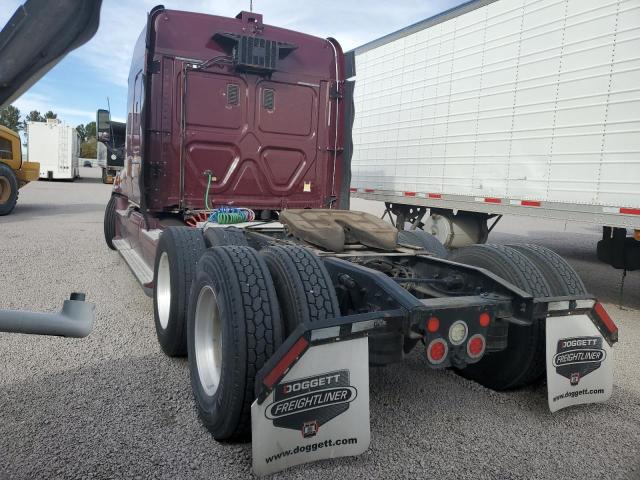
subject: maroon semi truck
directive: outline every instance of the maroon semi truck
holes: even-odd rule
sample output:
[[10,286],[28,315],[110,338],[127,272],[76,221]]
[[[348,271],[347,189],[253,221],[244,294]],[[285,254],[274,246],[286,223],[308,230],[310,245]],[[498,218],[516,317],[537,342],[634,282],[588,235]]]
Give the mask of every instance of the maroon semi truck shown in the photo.
[[[535,245],[479,245],[448,253],[432,235],[349,209],[353,75],[353,54],[344,54],[338,42],[267,25],[260,14],[245,12],[231,18],[154,8],[136,45],[129,78],[125,166],[118,176],[105,213],[104,230],[108,246],[119,251],[153,301],[157,337],[164,352],[172,357],[188,354],[193,393],[202,421],[217,440],[244,439],[252,432],[264,439],[263,422],[269,422],[274,455],[253,463],[258,474],[317,458],[357,453],[368,445],[368,432],[355,450],[343,446],[350,442],[325,440],[332,448],[316,448],[323,435],[331,434],[337,416],[364,412],[365,407],[348,409],[352,402],[368,399],[367,362],[377,366],[401,361],[417,344],[425,351],[425,368],[452,368],[462,376],[493,389],[507,390],[538,382],[546,372],[550,388],[556,377],[610,383],[609,369],[599,368],[617,339],[617,328],[569,265],[553,252]],[[561,370],[549,345],[564,337],[591,338],[601,353],[588,355],[592,371],[569,361]],[[284,434],[293,430],[298,442],[311,442],[298,459],[286,452]],[[610,396],[610,391],[583,401],[602,401]]]

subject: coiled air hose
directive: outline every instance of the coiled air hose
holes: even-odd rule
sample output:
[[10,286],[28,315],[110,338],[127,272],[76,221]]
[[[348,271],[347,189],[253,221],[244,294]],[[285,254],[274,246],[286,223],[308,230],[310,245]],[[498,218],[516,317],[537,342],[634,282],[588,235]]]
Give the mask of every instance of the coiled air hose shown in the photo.
[[[224,206],[213,210],[209,216],[208,221],[220,224],[234,224],[248,222],[255,220],[255,212],[250,209]],[[204,174],[208,176],[207,187],[205,191],[205,207],[208,211],[212,210],[209,204],[209,193],[213,176],[211,172],[207,170]]]
[[208,221],[220,224],[234,224],[255,221],[255,214],[251,209],[230,207],[221,207],[212,211],[209,217]]

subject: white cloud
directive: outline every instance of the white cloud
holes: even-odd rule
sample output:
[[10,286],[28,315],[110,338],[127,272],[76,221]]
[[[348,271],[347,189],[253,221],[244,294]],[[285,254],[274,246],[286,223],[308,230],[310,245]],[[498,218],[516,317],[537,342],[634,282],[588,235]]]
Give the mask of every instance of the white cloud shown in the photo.
[[[393,2],[382,0],[371,0],[367,2],[342,0],[307,0],[297,4],[289,0],[254,0],[254,11],[264,14],[265,23],[299,31],[322,37],[333,37],[339,40],[345,51],[445,10],[464,0],[400,0]],[[104,83],[126,88],[128,73],[134,45],[146,21],[147,12],[161,0],[103,0],[100,27],[93,39],[70,55],[76,62],[74,69],[78,80],[95,83],[100,78]],[[73,124],[89,122],[95,118],[95,110],[86,110],[78,107],[80,100],[62,84],[48,84],[45,78],[14,103],[25,114],[34,109],[41,111],[54,110],[66,121]],[[199,12],[223,16],[234,16],[242,9],[249,9],[249,0],[165,0],[164,5],[169,8]],[[0,0],[3,4],[0,14],[0,25],[4,24],[24,0]],[[102,100],[105,94],[96,84],[95,95]],[[124,99],[112,99],[112,103],[123,104]],[[85,96],[82,106],[89,105]]]
[[70,124],[75,125],[82,123],[86,123],[95,120],[96,111],[94,111],[72,108],[64,105],[68,102],[61,104],[55,101],[52,101],[52,97],[46,94],[29,91],[13,103],[20,111],[23,116],[34,110],[38,110],[42,114],[50,110],[58,114],[58,118]]
[[[463,0],[436,0],[427,2],[420,0],[404,0],[391,3],[383,0],[364,2],[329,0],[308,0],[301,5],[293,6],[291,0],[254,0],[254,10],[263,14],[266,23],[303,32],[322,37],[333,37],[340,41],[345,51],[443,11]],[[99,31],[91,41],[72,54],[97,72],[101,78],[119,86],[126,86],[129,68],[134,45],[146,21],[146,13],[157,4],[158,0],[125,1],[119,0],[104,0]],[[235,16],[240,10],[249,8],[249,0],[239,2],[235,0],[168,0],[164,2],[165,7],[224,16]]]

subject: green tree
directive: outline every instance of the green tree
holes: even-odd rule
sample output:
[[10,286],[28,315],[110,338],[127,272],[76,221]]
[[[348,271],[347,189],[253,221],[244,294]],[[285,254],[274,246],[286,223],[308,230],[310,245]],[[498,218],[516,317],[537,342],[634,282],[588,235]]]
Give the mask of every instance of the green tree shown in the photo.
[[8,106],[0,109],[0,124],[16,132],[21,130],[23,126],[20,120],[20,110],[12,105]]
[[96,123],[97,122],[93,121],[85,125],[86,137],[87,139],[92,138],[96,138]]
[[39,111],[35,110],[33,110],[25,117],[25,121],[24,122],[26,126],[26,122],[30,121],[35,122],[41,122],[45,121],[45,118],[41,115]]
[[43,122],[45,118],[41,115],[39,111],[35,110],[34,110],[27,114],[23,122],[22,123],[22,129],[24,130],[25,134],[25,139],[28,135],[27,128],[27,123],[30,122]]
[[77,134],[78,132],[79,140],[82,144],[83,143],[87,140],[87,135],[85,125],[81,124],[76,127]]
[[97,142],[95,137],[89,139],[81,144],[80,155],[81,158],[97,158]]
[[44,120],[49,119],[57,119],[57,114],[50,110],[51,111],[47,111],[44,116]]

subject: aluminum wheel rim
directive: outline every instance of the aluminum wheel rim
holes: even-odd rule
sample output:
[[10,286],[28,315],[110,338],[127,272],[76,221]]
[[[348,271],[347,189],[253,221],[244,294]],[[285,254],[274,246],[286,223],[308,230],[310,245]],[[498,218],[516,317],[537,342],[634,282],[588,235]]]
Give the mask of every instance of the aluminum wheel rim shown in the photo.
[[161,255],[158,266],[157,282],[156,289],[156,298],[159,321],[162,329],[166,329],[168,325],[171,303],[170,267],[167,253],[163,252]]
[[0,177],[0,204],[3,204],[7,202],[10,196],[11,192],[11,187],[9,182],[6,177]]
[[205,393],[209,396],[214,396],[220,382],[222,361],[222,327],[215,293],[211,287],[205,286],[201,290],[198,296],[195,312],[195,325],[194,329],[196,365],[201,385]]

